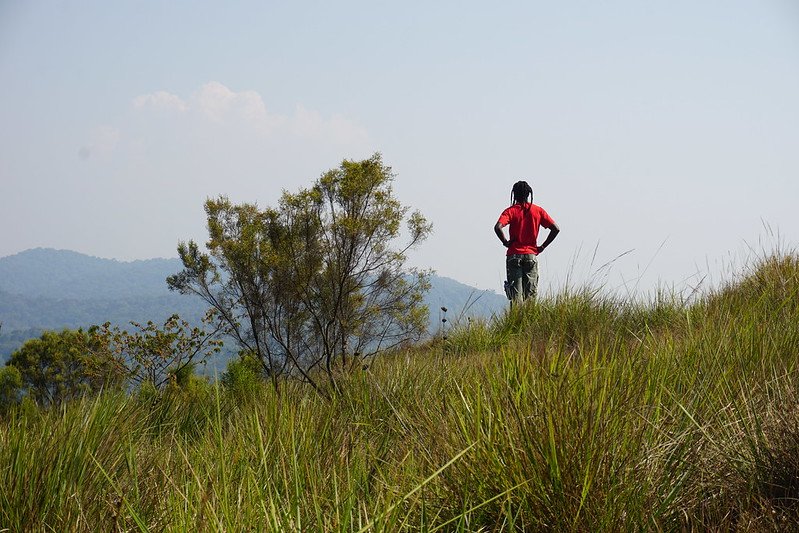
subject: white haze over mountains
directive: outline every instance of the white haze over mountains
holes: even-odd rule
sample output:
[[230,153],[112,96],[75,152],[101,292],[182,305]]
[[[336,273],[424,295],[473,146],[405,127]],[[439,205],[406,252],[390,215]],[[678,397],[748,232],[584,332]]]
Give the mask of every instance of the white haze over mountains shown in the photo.
[[205,241],[203,201],[223,193],[235,201],[274,205],[282,191],[304,187],[345,158],[362,159],[379,150],[396,172],[397,198],[429,217],[435,234],[409,256],[412,264],[481,288],[502,289],[505,252],[491,230],[516,179],[530,180],[538,201],[562,227],[560,236],[541,258],[543,289],[552,291],[589,282],[623,294],[651,294],[660,284],[684,294],[708,285],[779,242],[789,248],[799,243],[799,221],[795,204],[799,194],[799,4],[793,0],[758,0],[559,2],[327,2],[145,2],[85,0],[34,2],[11,0],[0,3],[0,257],[42,246],[125,260],[174,257],[178,240]]

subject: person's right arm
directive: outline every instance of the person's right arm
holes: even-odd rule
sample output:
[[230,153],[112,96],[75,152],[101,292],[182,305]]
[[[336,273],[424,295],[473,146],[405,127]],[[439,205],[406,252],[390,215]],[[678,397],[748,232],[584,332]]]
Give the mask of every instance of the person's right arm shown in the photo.
[[506,239],[503,231],[501,222],[497,222],[494,227],[494,230],[497,236],[502,242],[503,246],[508,247],[510,244],[510,240]]

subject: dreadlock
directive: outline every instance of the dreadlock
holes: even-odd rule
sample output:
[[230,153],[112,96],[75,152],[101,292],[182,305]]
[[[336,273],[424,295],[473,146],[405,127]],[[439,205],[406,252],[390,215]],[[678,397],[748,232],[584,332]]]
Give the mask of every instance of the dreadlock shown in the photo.
[[521,202],[525,202],[529,195],[531,203],[533,200],[533,192],[531,186],[525,181],[518,181],[513,185],[511,193],[511,205],[517,201]]

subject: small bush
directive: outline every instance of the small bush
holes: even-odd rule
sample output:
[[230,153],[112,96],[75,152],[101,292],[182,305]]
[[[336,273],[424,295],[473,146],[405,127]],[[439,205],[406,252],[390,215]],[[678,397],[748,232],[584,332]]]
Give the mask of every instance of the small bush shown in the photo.
[[168,371],[168,385],[165,387],[164,394],[170,396],[176,396],[181,397],[190,403],[195,402],[202,402],[211,396],[212,392],[212,388],[207,378],[200,376],[196,374],[196,365],[192,363],[184,365],[177,369]]
[[252,399],[259,388],[263,379],[263,366],[257,358],[247,352],[242,352],[238,357],[229,361],[225,372],[221,378],[221,382],[227,394],[231,396],[236,403],[245,403]]
[[21,374],[17,368],[11,364],[0,369],[0,417],[12,406],[16,404],[20,401],[23,383]]

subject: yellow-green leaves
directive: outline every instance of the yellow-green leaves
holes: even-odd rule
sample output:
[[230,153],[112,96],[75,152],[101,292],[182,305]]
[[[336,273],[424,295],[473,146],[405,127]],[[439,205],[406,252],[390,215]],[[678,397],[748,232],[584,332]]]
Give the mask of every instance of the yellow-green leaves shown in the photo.
[[[276,207],[261,209],[254,204],[233,204],[226,196],[208,200],[205,206],[209,230],[208,254],[200,253],[195,243],[181,244],[178,249],[185,269],[167,280],[172,289],[197,294],[216,310],[227,332],[237,341],[239,347],[255,355],[271,378],[289,374],[315,384],[320,368],[332,379],[337,368],[354,366],[365,357],[421,336],[426,322],[420,296],[427,288],[426,273],[404,271],[405,251],[427,238],[432,227],[418,211],[405,220],[409,209],[395,198],[391,187],[395,175],[377,154],[363,161],[344,160],[339,167],[323,173],[312,186],[293,193],[284,191]],[[408,222],[408,242],[398,243],[403,222]]]

